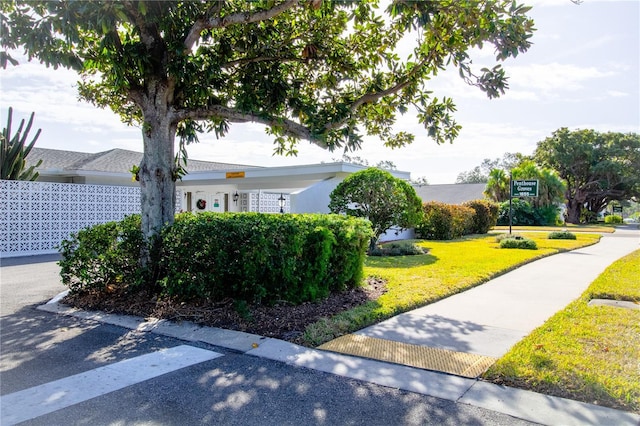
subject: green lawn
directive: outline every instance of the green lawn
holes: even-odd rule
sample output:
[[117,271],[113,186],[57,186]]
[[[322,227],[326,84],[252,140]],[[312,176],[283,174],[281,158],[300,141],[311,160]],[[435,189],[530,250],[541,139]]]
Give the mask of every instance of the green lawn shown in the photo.
[[612,265],[595,280],[580,298],[558,313],[516,345],[485,374],[484,378],[494,382],[532,390],[544,393],[636,412],[640,413],[640,311],[606,306],[587,306],[592,298],[604,298],[640,302],[640,249]]
[[549,240],[546,233],[534,232],[518,232],[524,236],[533,239],[537,244],[539,250],[500,249],[494,234],[475,236],[449,241],[415,241],[419,245],[428,249],[429,253],[425,255],[390,257],[368,257],[365,264],[365,276],[379,276],[387,281],[387,292],[378,299],[327,319],[319,321],[307,327],[304,334],[305,345],[315,346],[391,317],[399,313],[423,306],[480,284],[492,278],[536,259],[557,253],[593,244],[599,241],[600,235],[584,233],[579,233],[576,240]]
[[[611,233],[615,232],[615,225],[595,224],[586,224],[582,225],[568,224],[560,226],[512,226],[512,231],[513,233],[525,231],[545,231],[547,232],[567,230],[574,233],[577,232],[588,232]],[[492,228],[495,231],[508,231],[510,226],[496,226]]]

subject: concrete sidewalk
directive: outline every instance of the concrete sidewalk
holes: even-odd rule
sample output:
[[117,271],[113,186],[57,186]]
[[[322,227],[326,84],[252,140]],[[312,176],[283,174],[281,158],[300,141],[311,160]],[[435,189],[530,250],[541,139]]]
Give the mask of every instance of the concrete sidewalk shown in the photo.
[[479,381],[472,376],[463,377],[374,359],[366,343],[374,340],[388,343],[393,349],[395,345],[411,345],[440,355],[447,352],[493,359],[501,356],[515,343],[579,296],[604,269],[620,257],[640,248],[640,231],[627,226],[603,237],[600,243],[589,247],[541,259],[510,272],[483,285],[419,309],[395,317],[349,336],[365,343],[357,346],[367,353],[363,356],[302,347],[284,341],[238,332],[210,328],[188,323],[175,324],[171,322],[80,311],[60,305],[54,300],[39,309],[84,318],[179,338],[186,341],[200,341],[257,356],[355,379],[485,408],[537,423],[551,425],[640,425],[640,415]]
[[405,313],[360,331],[355,334],[370,337],[498,358],[502,356],[517,342],[582,294],[594,279],[616,260],[640,248],[640,232],[636,229],[619,229],[613,234],[605,234],[599,243],[588,247],[547,257],[526,265],[494,279],[482,285],[410,312]]

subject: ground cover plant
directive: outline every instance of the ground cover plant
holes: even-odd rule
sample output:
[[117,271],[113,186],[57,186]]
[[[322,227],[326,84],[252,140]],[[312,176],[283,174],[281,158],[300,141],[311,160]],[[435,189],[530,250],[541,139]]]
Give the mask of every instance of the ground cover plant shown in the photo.
[[500,248],[507,249],[520,249],[537,250],[537,244],[532,240],[528,238],[505,238],[500,241]]
[[576,235],[571,232],[567,231],[554,231],[550,233],[549,232],[548,238],[551,239],[576,239]]
[[640,311],[608,306],[588,306],[590,299],[601,298],[640,302],[640,287],[637,280],[640,275],[640,249],[611,265],[593,282],[580,298],[552,317],[543,325],[517,344],[484,375],[485,379],[493,382],[586,402],[632,411],[640,413],[640,371],[638,367],[638,355],[640,351]]
[[386,281],[386,292],[377,299],[340,313],[330,318],[325,318],[307,327],[302,342],[310,346],[316,346],[344,334],[349,333],[401,313],[439,300],[485,282],[492,278],[533,260],[557,253],[593,244],[599,241],[600,235],[583,233],[577,236],[577,240],[548,240],[545,233],[523,233],[524,236],[536,242],[539,250],[500,250],[495,234],[475,235],[449,241],[431,241],[415,240],[416,244],[428,250],[428,254],[420,256],[378,257],[369,256],[365,262],[365,275],[378,277]]
[[368,256],[394,256],[417,255],[427,254],[427,250],[411,241],[397,241],[378,246],[374,249],[369,251]]

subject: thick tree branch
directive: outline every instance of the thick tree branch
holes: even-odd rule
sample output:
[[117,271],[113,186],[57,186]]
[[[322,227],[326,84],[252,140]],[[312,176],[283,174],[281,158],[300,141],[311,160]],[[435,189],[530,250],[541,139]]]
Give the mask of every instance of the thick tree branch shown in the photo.
[[292,120],[279,117],[266,117],[258,114],[239,111],[235,109],[219,105],[215,105],[207,108],[192,110],[183,109],[174,111],[174,120],[181,121],[186,119],[199,120],[205,120],[213,118],[217,118],[236,123],[246,123],[251,122],[263,124],[272,128],[278,128],[282,130],[285,135],[307,140],[323,148],[328,148],[324,142],[313,135],[310,129]]
[[267,10],[251,13],[247,12],[230,14],[223,17],[217,16],[212,16],[197,20],[192,27],[184,41],[184,45],[187,50],[191,50],[200,37],[203,30],[215,28],[221,28],[236,24],[245,24],[267,20],[272,18],[298,5],[301,0],[287,0]]
[[[350,113],[354,112],[361,106],[367,103],[372,103],[386,96],[394,94],[400,91],[411,83],[411,78],[423,68],[428,61],[428,59],[424,59],[420,64],[416,65],[406,77],[393,86],[379,92],[369,93],[363,95],[352,103],[349,109]],[[340,127],[348,121],[348,116],[343,119],[335,122],[328,123],[324,126],[326,130],[332,130]]]
[[133,22],[140,31],[140,36],[143,43],[150,49],[152,48],[158,37],[157,31],[154,29],[153,33],[149,32],[149,28],[146,21],[144,17],[138,10],[136,6],[130,1],[124,1],[123,4],[128,14],[132,19]]

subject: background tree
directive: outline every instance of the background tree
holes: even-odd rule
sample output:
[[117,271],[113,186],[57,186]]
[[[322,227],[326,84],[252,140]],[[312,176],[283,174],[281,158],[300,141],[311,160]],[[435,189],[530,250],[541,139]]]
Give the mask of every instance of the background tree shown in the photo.
[[484,173],[480,166],[476,166],[471,170],[464,172],[459,173],[456,179],[455,183],[458,184],[485,183],[486,183],[488,179],[488,175]]
[[411,180],[410,182],[413,186],[417,186],[419,187],[424,186],[428,186],[429,184],[428,180],[426,176],[421,176]]
[[489,181],[491,171],[494,169],[501,169],[507,171],[509,171],[518,164],[526,159],[526,157],[519,153],[505,153],[502,159],[498,158],[493,160],[486,158],[482,161],[481,165],[475,167],[471,170],[464,172],[462,172],[458,175],[455,183],[459,184],[466,183],[485,183]]
[[379,237],[388,230],[395,226],[405,229],[415,226],[419,221],[422,209],[421,201],[414,189],[409,183],[393,176],[389,172],[376,168],[369,168],[350,175],[336,187],[330,195],[330,201],[329,208],[332,213],[344,213],[350,216],[366,218],[371,222],[374,234],[370,243],[370,250],[374,249]]
[[[354,156],[343,153],[342,157],[337,159],[335,158],[332,160],[338,162],[343,162],[360,165],[366,166],[370,166],[369,161],[359,156]],[[397,167],[394,162],[387,160],[382,160],[377,163],[373,166],[385,170],[397,170]]]
[[[275,140],[275,153],[294,155],[300,138],[330,150],[360,148],[363,134],[377,136],[390,148],[412,143],[414,135],[393,130],[397,112],[403,113],[413,107],[428,136],[440,143],[453,140],[461,129],[451,115],[456,109],[450,98],[433,96],[427,83],[446,66],[456,67],[464,80],[495,98],[509,87],[501,65],[473,70],[469,50],[492,44],[499,62],[529,49],[534,22],[526,15],[530,8],[506,0],[479,2],[472,0],[449,2],[394,2],[381,14],[375,1],[342,2],[315,0],[205,1],[57,1],[15,0],[0,2],[1,64],[15,63],[11,49],[23,47],[28,58],[36,58],[48,66],[73,68],[81,74],[80,97],[100,107],[109,107],[127,122],[141,125],[144,153],[138,172],[141,189],[142,230],[149,239],[174,220],[175,181],[180,175],[184,145],[196,141],[200,132],[213,131],[218,138],[226,134],[231,123],[262,123]],[[178,136],[181,145],[175,156],[174,139]],[[412,52],[401,57],[397,52]]]
[[600,133],[593,130],[581,130],[571,131],[566,128],[561,128],[539,143],[535,153],[536,161],[557,171],[566,184],[565,197],[567,201],[567,220],[571,223],[580,223],[581,210],[588,206],[595,215],[604,208],[610,201],[631,199],[640,195],[640,135],[633,133]]
[[510,196],[509,177],[509,172],[505,171],[506,170],[496,168],[490,171],[488,180],[483,194],[488,198],[496,202],[501,202],[508,201]]
[[35,181],[39,175],[35,170],[43,162],[40,159],[36,164],[25,169],[26,165],[26,158],[32,149],[42,130],[38,129],[35,135],[27,145],[27,139],[32,126],[35,113],[32,113],[25,128],[25,119],[21,120],[20,124],[16,132],[12,136],[12,129],[13,109],[9,107],[6,127],[4,127],[0,136],[0,179],[7,180],[18,180]]

